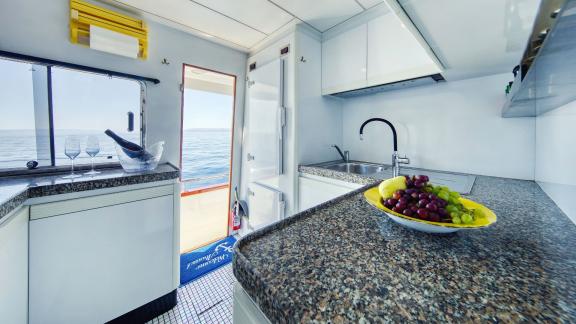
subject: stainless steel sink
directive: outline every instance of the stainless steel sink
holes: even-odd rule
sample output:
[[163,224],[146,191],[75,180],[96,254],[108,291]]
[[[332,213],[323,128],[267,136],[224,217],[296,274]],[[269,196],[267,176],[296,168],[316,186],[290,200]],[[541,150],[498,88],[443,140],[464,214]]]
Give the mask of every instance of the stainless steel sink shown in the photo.
[[380,173],[388,169],[388,167],[374,164],[362,163],[354,162],[350,162],[346,163],[343,162],[339,163],[334,163],[321,166],[327,169],[336,171],[356,174],[363,175],[369,175],[373,174]]

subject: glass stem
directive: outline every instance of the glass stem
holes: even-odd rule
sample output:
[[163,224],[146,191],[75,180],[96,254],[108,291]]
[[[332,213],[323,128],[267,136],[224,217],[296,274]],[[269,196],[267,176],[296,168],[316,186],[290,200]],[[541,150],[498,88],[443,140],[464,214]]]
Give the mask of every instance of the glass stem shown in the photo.
[[94,158],[95,157],[91,156],[91,171],[94,172]]
[[72,159],[71,170],[71,174],[74,174],[74,159]]

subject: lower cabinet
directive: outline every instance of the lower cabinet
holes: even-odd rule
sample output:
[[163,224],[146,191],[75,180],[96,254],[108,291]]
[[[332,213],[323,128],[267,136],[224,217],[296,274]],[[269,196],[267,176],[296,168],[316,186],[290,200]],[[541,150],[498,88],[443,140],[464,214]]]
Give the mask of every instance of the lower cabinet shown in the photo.
[[32,206],[30,226],[29,323],[104,323],[150,302],[174,290],[174,202],[172,186],[165,189],[147,189],[142,192],[133,192],[71,200]]
[[255,303],[238,282],[235,282],[233,290],[233,324],[269,324],[271,323],[266,316]]
[[28,305],[28,231],[29,209],[27,206],[8,214],[0,220],[0,323],[9,323],[22,324],[27,323]]
[[299,177],[299,210],[302,211],[316,206],[320,204],[335,198],[362,187],[362,185],[342,181],[318,176],[305,175]]

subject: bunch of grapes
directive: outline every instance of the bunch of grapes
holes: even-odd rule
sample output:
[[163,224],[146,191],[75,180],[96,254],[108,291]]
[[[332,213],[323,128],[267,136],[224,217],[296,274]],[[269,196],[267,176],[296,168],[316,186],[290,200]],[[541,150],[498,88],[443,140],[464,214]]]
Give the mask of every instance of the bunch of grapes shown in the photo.
[[412,177],[406,176],[406,189],[394,192],[391,198],[385,199],[383,202],[386,208],[390,209],[397,213],[410,217],[416,218],[428,221],[461,224],[469,224],[474,222],[474,211],[466,209],[459,201],[460,196],[458,192],[450,191],[447,187],[441,186],[434,186],[430,184],[428,176],[422,175],[418,175]]

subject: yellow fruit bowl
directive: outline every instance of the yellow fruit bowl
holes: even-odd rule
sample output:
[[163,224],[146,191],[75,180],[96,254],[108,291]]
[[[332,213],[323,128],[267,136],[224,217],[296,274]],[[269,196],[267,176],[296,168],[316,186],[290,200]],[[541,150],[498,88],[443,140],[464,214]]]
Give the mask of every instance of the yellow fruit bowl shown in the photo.
[[484,216],[475,218],[474,222],[469,224],[461,224],[434,222],[428,221],[406,216],[395,212],[385,207],[378,189],[378,187],[374,187],[364,192],[365,198],[369,204],[384,212],[394,221],[404,226],[420,231],[431,233],[448,233],[457,231],[463,229],[475,229],[487,227],[491,225],[497,221],[497,217],[491,210],[479,203],[463,198],[459,198],[459,199],[463,206],[469,209],[479,210]]

